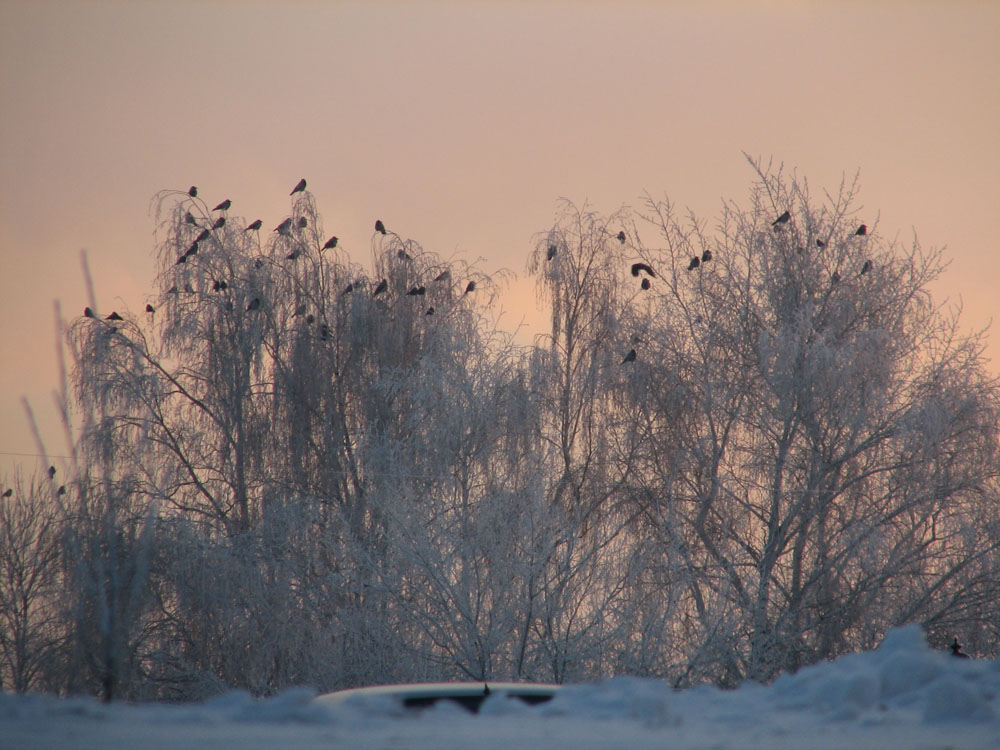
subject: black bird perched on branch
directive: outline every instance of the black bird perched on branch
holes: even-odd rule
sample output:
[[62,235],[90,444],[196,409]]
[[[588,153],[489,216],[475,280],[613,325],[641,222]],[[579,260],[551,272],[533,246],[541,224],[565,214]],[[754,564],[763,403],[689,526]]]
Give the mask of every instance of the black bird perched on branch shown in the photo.
[[145,311],[150,314],[154,314],[155,312],[155,308],[150,304],[148,302],[145,308]]
[[863,275],[870,271],[873,268],[871,260],[866,260],[861,269],[859,276]]
[[383,235],[387,235],[387,231],[382,221],[380,219],[375,221],[375,231]]
[[9,498],[11,497],[13,492],[12,488],[8,488],[2,495],[3,498]]
[[397,257],[401,260],[412,260],[412,258],[405,250],[401,249],[397,251]]
[[700,259],[696,256],[692,256],[687,269],[688,271],[698,268],[700,265]]
[[321,327],[320,335],[322,340],[328,340],[330,337],[330,330],[328,325],[324,323]]
[[273,230],[277,232],[281,235],[287,235],[292,225],[292,218],[287,218]]
[[410,296],[422,296],[425,294],[426,290],[424,286],[415,286],[406,293]]
[[223,280],[215,280],[212,287],[214,292],[222,291],[226,290],[228,287],[227,283]]
[[641,284],[641,289],[644,290],[649,290],[651,286],[651,284],[648,278],[643,278]]
[[249,230],[257,231],[261,228],[262,224],[262,219],[257,219],[246,227],[245,231],[251,231]]
[[298,192],[303,192],[306,188],[306,180],[303,178],[298,182],[289,195],[293,195]]
[[298,250],[293,250],[291,253],[286,256],[286,259],[289,260],[294,261],[299,257],[300,253]]
[[790,221],[790,212],[786,210],[786,211],[781,214],[772,224],[773,227],[776,227],[780,224],[784,224]]
[[650,276],[655,278],[656,274],[650,266],[642,262],[632,263],[631,270],[631,274],[637,277],[641,270]]
[[373,293],[373,297],[377,296],[387,290],[387,280],[382,280],[376,287]]
[[710,249],[706,249],[703,253],[701,257],[701,262],[703,263],[711,261],[713,257],[712,253]]
[[301,229],[308,227],[308,219],[303,216],[299,218],[297,224],[298,228]]
[[958,641],[956,636],[950,646],[953,657],[969,659],[970,657],[966,654],[961,652],[961,646]]
[[451,277],[450,270],[446,269],[437,275],[433,280],[437,282],[443,281]]
[[61,485],[58,489],[57,491],[57,495],[61,496],[65,494],[66,493],[66,489],[65,485]]
[[857,236],[863,236],[867,234],[867,228],[866,224],[861,224],[855,232],[854,234]]
[[342,295],[351,293],[352,292],[354,288],[353,283],[349,283],[345,289],[343,290]]
[[297,317],[301,316],[305,314],[307,309],[304,304],[297,307],[293,314],[293,317]]
[[435,311],[433,306],[430,306],[425,313],[425,315],[433,315]]
[[211,236],[211,231],[207,229],[203,229],[202,231],[196,239],[195,243],[201,242],[207,239]]
[[115,311],[114,311],[106,317],[105,320],[114,321],[121,321],[124,319]]
[[253,311],[259,309],[261,304],[260,299],[255,297],[248,305],[246,309],[248,311]]
[[630,362],[634,362],[636,360],[637,354],[635,349],[631,349],[625,356],[621,364],[625,364]]
[[831,275],[831,280],[834,284],[838,283],[841,279],[841,277],[838,271],[836,271]]
[[56,468],[54,465],[50,465],[48,469],[48,475],[50,479],[53,479],[56,473]]
[[95,314],[92,309],[88,307],[85,307],[83,315],[87,318],[96,318]]
[[617,234],[616,236],[619,241],[623,244],[626,242],[626,235],[624,231],[620,230]]
[[192,225],[197,225],[196,219],[190,211],[187,211],[185,217],[185,223]]
[[178,294],[178,287],[174,284],[167,292],[167,294]]
[[816,238],[816,246],[820,248],[824,248],[826,244],[822,239],[821,239]]
[[338,243],[338,237],[332,236],[326,242],[321,249],[324,250],[334,248],[336,248]]
[[215,230],[221,228],[225,225],[226,221],[226,217],[219,217],[213,224],[212,229]]
[[186,283],[185,286],[185,292],[188,293],[194,293],[194,289],[191,285],[190,283]]
[[227,198],[223,201],[213,208],[213,211],[228,211],[232,204],[231,200]]
[[476,290],[476,281],[469,281],[465,289],[464,294],[468,294]]
[[198,192],[198,188],[195,186],[191,186],[188,191],[188,193],[189,197],[193,198],[197,197]]
[[546,260],[552,260],[555,256],[557,252],[557,245],[549,245],[548,247]]

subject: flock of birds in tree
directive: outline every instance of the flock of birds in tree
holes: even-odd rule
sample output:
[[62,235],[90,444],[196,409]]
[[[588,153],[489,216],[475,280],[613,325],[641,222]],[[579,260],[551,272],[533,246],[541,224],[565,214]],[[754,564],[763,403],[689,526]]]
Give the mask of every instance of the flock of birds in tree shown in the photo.
[[[644,274],[640,286],[643,291],[649,290],[651,286],[650,278],[657,278],[656,274],[649,264],[637,262],[631,265],[631,275],[635,277]],[[689,272],[699,268],[714,258],[711,249],[705,249],[700,256],[695,255],[690,258],[687,268]],[[791,222],[791,212],[786,210],[772,222],[773,231],[778,231],[780,227]],[[621,365],[635,362],[637,358],[637,352],[634,348],[629,350],[622,360]],[[547,249],[546,260],[551,261],[555,258],[558,251],[558,245],[550,244]],[[863,264],[858,275],[863,276],[872,270],[873,266],[871,259],[866,259]],[[852,236],[867,236],[868,229],[866,224],[861,224],[855,231]],[[627,240],[627,234],[621,229],[615,236],[623,245]],[[826,247],[826,242],[818,237],[815,241],[818,248],[822,249]],[[840,282],[840,274],[836,270],[831,277],[832,283]]]
[[[175,266],[183,265],[198,254],[201,244],[213,236],[213,232],[226,226],[227,216],[218,216],[209,228],[203,228],[188,248],[175,262]],[[291,236],[293,229],[306,229],[309,221],[304,216],[295,221],[291,217],[284,219],[273,231],[282,236]],[[427,290],[425,285],[415,285],[404,295],[410,297],[424,297]],[[372,292],[373,299],[388,291],[388,280],[382,278]],[[225,280],[215,279],[212,286],[212,292],[224,292],[230,287]],[[212,212],[228,212],[232,205],[232,200],[227,198],[213,208]],[[321,251],[337,248],[339,240],[338,236],[332,236],[321,246]],[[261,298],[255,297],[247,304],[246,311],[251,312],[261,309]],[[376,233],[385,236],[389,234],[382,219],[376,219],[374,226]],[[303,177],[295,186],[289,196],[306,191],[307,182]],[[258,218],[246,226],[245,232],[262,230],[263,222]],[[200,226],[197,219],[190,211],[186,211],[184,220],[187,225]],[[476,281],[470,280],[467,284],[462,297],[476,291]],[[296,261],[302,253],[296,247],[286,256],[286,260]],[[434,282],[442,282],[450,279],[450,271],[446,270],[435,277]],[[85,318],[98,319],[97,314],[89,307],[85,307],[83,314]],[[355,292],[355,283],[351,282],[341,291],[341,296]],[[103,320],[113,322],[125,319],[114,311]],[[413,260],[404,249],[399,249],[397,255],[400,260]],[[198,197],[198,188],[191,185],[186,194],[193,199]],[[329,326],[321,325],[321,336],[324,340],[329,338]],[[156,308],[147,302],[145,312],[151,315],[155,314]],[[179,286],[175,285],[168,290],[167,294],[180,294]],[[295,310],[296,317],[306,313],[306,307],[302,306]],[[190,284],[185,284],[184,291],[191,294],[195,291]],[[307,324],[315,323],[315,317],[311,314],[306,317]],[[432,306],[425,311],[425,315],[433,315],[436,309]],[[262,262],[258,259],[255,263],[255,268],[262,268]],[[112,327],[108,333],[113,333],[118,330]],[[620,238],[624,243],[624,233],[620,233]]]

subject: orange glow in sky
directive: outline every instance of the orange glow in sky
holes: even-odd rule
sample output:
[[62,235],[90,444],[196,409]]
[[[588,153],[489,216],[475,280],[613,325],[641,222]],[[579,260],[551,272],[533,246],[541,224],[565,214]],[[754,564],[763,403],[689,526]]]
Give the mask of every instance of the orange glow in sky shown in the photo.
[[[100,311],[143,309],[153,276],[151,199],[158,190],[198,185],[208,205],[231,197],[233,214],[277,224],[289,209],[288,191],[304,175],[328,229],[354,261],[369,266],[374,218],[446,258],[481,259],[484,272],[505,268],[518,274],[503,302],[507,327],[541,325],[532,283],[524,271],[534,234],[550,227],[560,196],[609,212],[648,193],[690,208],[712,225],[723,197],[743,201],[754,176],[741,152],[782,163],[808,179],[816,196],[859,171],[865,218],[885,237],[947,247],[953,265],[934,293],[963,303],[966,328],[983,328],[998,311],[1000,183],[1000,3],[951,1],[657,2],[227,2],[20,2],[0,1],[0,474],[35,448],[19,398],[28,396],[41,420],[50,454],[66,453],[51,404],[57,377],[53,300],[60,299],[64,315],[79,315],[87,301],[78,256],[87,249]],[[1000,372],[997,336],[987,352]]]

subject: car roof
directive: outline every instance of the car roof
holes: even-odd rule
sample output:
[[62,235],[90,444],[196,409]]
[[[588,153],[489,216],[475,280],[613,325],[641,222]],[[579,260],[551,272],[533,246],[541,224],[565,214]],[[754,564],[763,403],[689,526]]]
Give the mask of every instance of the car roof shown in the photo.
[[520,697],[550,698],[560,689],[560,685],[540,683],[505,682],[483,681],[485,682],[451,682],[417,683],[372,686],[335,691],[318,696],[316,700],[320,702],[336,704],[352,698],[371,698],[385,696],[405,702],[413,700],[435,700],[439,699],[487,696],[496,693]]

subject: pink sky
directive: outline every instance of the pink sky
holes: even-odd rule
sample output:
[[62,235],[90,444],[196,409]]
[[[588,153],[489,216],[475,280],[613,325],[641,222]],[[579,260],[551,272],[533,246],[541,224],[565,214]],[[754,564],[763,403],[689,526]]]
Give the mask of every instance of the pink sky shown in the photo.
[[[863,205],[883,236],[947,246],[953,264],[935,294],[963,302],[966,327],[983,328],[998,311],[1000,172],[1000,2],[944,2],[500,2],[0,2],[0,475],[34,447],[19,399],[28,396],[42,420],[50,453],[66,453],[50,407],[57,376],[52,301],[61,300],[65,315],[79,315],[87,301],[79,263],[80,249],[88,251],[101,312],[143,308],[153,277],[151,197],[160,189],[198,186],[209,205],[231,197],[234,214],[276,225],[287,213],[290,187],[306,176],[327,227],[356,262],[368,264],[374,218],[444,257],[484,258],[483,270],[506,268],[518,274],[504,302],[508,327],[540,321],[525,268],[534,233],[548,228],[561,195],[609,212],[649,192],[689,207],[711,223],[723,197],[743,200],[753,176],[741,152],[773,159],[807,177],[817,196],[860,168]],[[989,349],[994,372],[1000,372],[1000,338]]]

